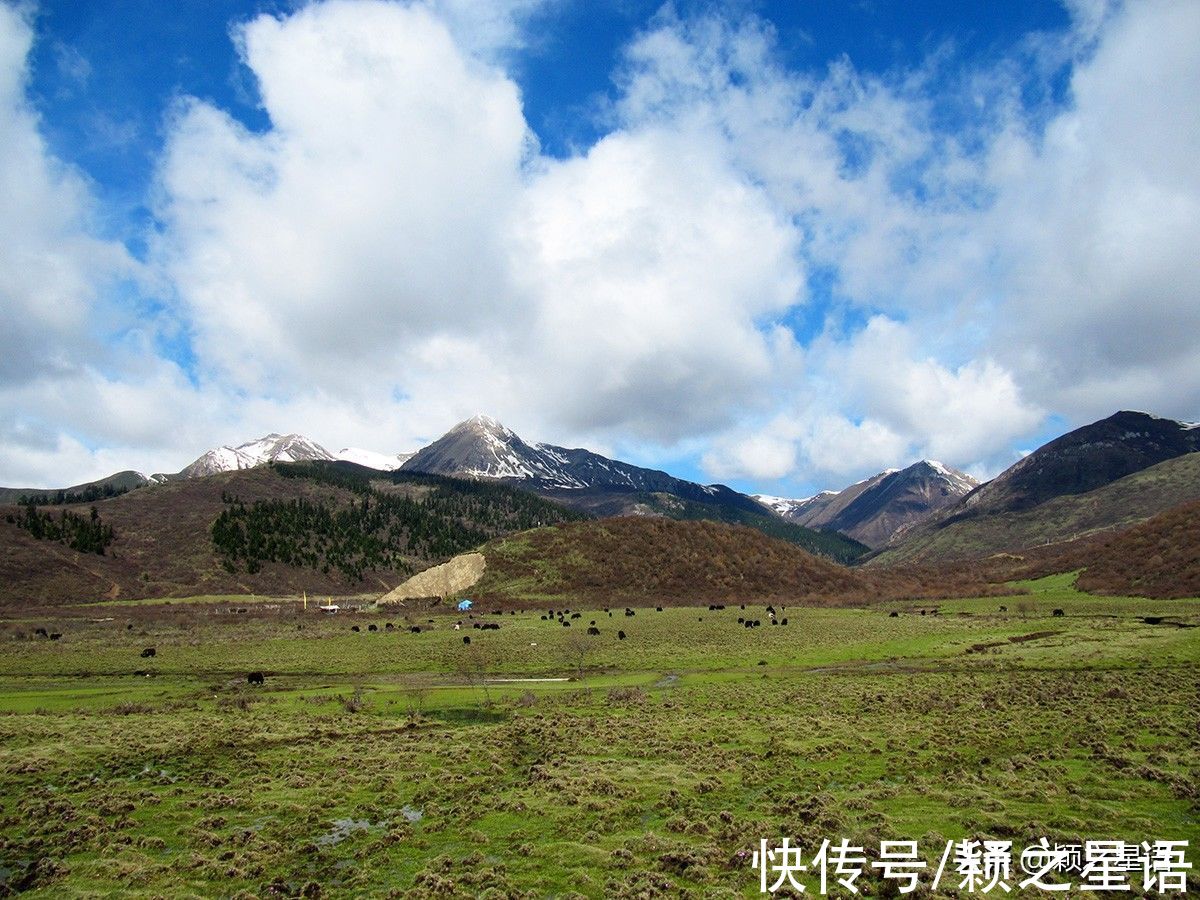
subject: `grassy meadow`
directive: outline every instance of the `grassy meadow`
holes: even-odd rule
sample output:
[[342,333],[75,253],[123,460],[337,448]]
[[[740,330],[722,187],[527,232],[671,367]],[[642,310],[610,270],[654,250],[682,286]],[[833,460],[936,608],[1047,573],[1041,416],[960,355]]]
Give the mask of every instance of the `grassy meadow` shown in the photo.
[[[326,615],[285,600],[103,605],[5,617],[0,630],[0,893],[24,891],[31,897],[114,896],[714,897],[758,895],[758,878],[741,852],[786,835],[808,846],[845,837],[871,848],[888,839],[917,839],[934,864],[945,840],[984,835],[1025,844],[1034,839],[1184,839],[1200,843],[1200,627],[1200,602],[1093,597],[1075,592],[1070,575],[1030,583],[1025,596],[832,608],[776,607],[788,625],[771,626],[763,606],[588,611],[566,628],[540,611],[498,616],[388,610]],[[882,896],[889,887],[865,875],[858,885],[865,896]],[[264,686],[246,684],[249,671],[265,672]],[[473,622],[498,622],[500,630],[476,630]],[[747,630],[738,616],[764,623]]]

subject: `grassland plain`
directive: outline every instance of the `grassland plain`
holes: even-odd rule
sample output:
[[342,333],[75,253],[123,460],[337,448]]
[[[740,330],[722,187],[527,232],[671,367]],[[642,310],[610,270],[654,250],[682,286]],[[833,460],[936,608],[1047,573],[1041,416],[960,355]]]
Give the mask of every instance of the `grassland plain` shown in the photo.
[[[587,610],[567,628],[538,612],[464,619],[421,611],[323,615],[291,605],[238,600],[245,615],[213,602],[59,609],[8,617],[0,629],[0,890],[33,896],[754,897],[759,882],[741,852],[786,835],[807,845],[845,837],[870,848],[887,839],[917,839],[932,863],[949,838],[1185,840],[1200,842],[1200,630],[1171,624],[1200,625],[1200,601],[1090,597],[1063,576],[1030,583],[1027,596],[837,608],[776,607],[788,626],[770,626],[763,607],[694,608]],[[858,883],[865,896],[885,896],[895,885],[868,876]],[[267,673],[264,687],[246,684],[254,669]],[[476,631],[474,622],[497,622],[500,630]],[[32,637],[40,626],[61,639]],[[765,622],[747,630],[738,617]]]

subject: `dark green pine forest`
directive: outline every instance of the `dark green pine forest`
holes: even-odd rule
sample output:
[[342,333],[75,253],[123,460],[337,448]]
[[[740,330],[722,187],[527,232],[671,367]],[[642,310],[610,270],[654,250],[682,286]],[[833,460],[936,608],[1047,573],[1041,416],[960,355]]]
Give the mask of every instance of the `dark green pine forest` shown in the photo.
[[[248,504],[230,493],[222,493],[224,508],[211,527],[212,547],[228,572],[257,573],[266,562],[309,568],[328,574],[335,571],[351,580],[362,581],[368,572],[382,570],[414,573],[413,562],[434,562],[473,549],[494,536],[588,517],[505,485],[399,472],[386,476],[393,486],[417,489],[406,492],[393,491],[387,483],[378,488],[358,467],[319,463],[276,464],[273,468],[281,477],[306,479],[350,491],[353,499],[345,501],[329,498],[260,499]],[[377,485],[381,482],[379,473],[372,473]]]
[[106,549],[114,539],[114,532],[111,526],[104,523],[100,517],[96,508],[92,507],[87,517],[69,510],[63,510],[56,516],[38,509],[33,501],[22,504],[18,513],[6,516],[9,524],[15,524],[36,539],[58,541],[80,552],[104,555]]

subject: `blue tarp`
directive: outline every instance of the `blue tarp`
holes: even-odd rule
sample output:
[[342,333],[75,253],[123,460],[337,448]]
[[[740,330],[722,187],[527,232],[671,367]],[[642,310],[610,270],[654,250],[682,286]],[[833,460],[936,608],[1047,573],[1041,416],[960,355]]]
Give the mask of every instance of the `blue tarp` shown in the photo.
[[458,603],[457,608],[460,611],[466,611],[470,609],[473,604],[473,601],[469,599],[463,599]]

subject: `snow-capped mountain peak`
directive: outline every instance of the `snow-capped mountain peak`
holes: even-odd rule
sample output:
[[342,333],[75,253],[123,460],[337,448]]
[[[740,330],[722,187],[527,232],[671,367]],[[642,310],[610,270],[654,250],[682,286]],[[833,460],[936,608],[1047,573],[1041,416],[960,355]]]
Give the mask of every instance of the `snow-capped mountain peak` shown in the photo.
[[530,443],[490,416],[478,415],[456,425],[441,438],[419,451],[401,467],[405,470],[467,478],[491,478],[518,481],[533,489],[554,491],[611,490],[627,492],[660,492],[675,493],[697,501],[708,502],[715,496],[734,495],[729,489],[686,482],[659,471],[636,466],[583,449],[571,449],[544,443]]
[[572,474],[567,456],[574,452],[539,444],[528,444],[511,430],[490,416],[479,414],[454,426],[444,436],[415,454],[403,464],[404,469],[473,478],[517,479],[536,482],[547,487],[574,489],[587,486],[586,482]]
[[933,471],[935,477],[939,477],[946,482],[957,492],[964,494],[969,492],[979,485],[978,481],[969,475],[954,469],[936,460],[925,459],[919,463]]
[[233,447],[226,445],[208,451],[179,473],[183,478],[199,477],[220,472],[252,468],[271,462],[293,462],[311,460],[331,460],[335,457],[320,445],[298,434],[283,435],[272,433],[261,438]]
[[890,468],[839,491],[824,491],[810,498],[793,500],[756,495],[755,499],[786,519],[807,527],[834,530],[874,547],[885,545],[895,533],[929,516],[935,511],[955,502],[979,485],[975,479],[935,460],[922,460],[903,469]]
[[839,492],[826,490],[810,497],[798,498],[785,498],[762,494],[753,494],[751,497],[777,514],[786,518],[791,514],[803,508],[812,501],[823,498],[835,496]]

